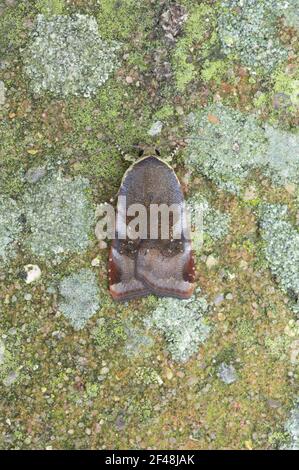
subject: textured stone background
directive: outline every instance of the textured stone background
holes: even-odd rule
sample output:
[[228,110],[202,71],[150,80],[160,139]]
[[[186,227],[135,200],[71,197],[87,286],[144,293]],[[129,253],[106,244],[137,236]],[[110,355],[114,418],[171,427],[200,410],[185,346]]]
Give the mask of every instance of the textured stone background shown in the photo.
[[[299,448],[298,373],[299,339],[299,148],[298,119],[299,89],[298,48],[298,0],[182,0],[178,2],[163,0],[38,0],[34,1],[0,0],[0,389],[0,449],[106,449],[112,448],[203,449],[266,449]],[[115,139],[133,159],[138,159],[138,146],[156,146],[166,160],[178,141],[182,147],[172,164],[178,174],[193,215],[201,206],[204,211],[204,247],[196,248],[197,288],[194,297],[187,301],[150,297],[116,305],[109,296],[107,281],[108,245],[96,239],[97,206],[114,198],[129,162],[123,159],[112,143]]]

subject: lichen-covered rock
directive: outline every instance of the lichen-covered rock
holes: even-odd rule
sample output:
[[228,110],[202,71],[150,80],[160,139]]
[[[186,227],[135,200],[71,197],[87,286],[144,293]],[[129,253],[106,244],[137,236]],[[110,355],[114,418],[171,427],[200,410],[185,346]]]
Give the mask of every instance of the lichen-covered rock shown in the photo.
[[187,163],[192,167],[205,175],[212,180],[222,188],[237,193],[239,192],[242,182],[247,176],[251,167],[256,165],[256,161],[260,161],[261,155],[265,154],[267,144],[264,131],[258,124],[255,117],[251,115],[245,115],[238,111],[229,108],[220,104],[214,104],[196,113],[192,113],[192,117],[189,121],[191,129],[191,136],[187,150]]
[[93,271],[87,269],[83,269],[67,277],[62,280],[59,286],[59,292],[60,296],[59,305],[59,309],[70,322],[74,329],[79,330],[83,328],[88,320],[93,316],[100,307],[99,290],[97,278]]
[[31,231],[26,242],[33,253],[39,256],[62,256],[72,253],[78,253],[83,251],[88,248],[90,242],[89,237],[94,218],[94,213],[88,199],[86,192],[89,183],[86,179],[79,177],[72,179],[67,179],[59,175],[51,178],[43,179],[32,187],[25,197],[24,209],[27,223]]
[[56,15],[48,18],[44,15],[38,15],[32,35],[32,39],[25,52],[24,63],[24,69],[30,80],[33,91],[38,94],[48,91],[56,95],[66,96],[71,95],[82,95],[89,98],[104,83],[115,68],[116,60],[116,51],[119,47],[115,42],[110,44],[102,40],[100,36],[97,21],[91,16],[77,14],[72,16]]
[[210,332],[210,327],[204,318],[204,314],[208,311],[208,304],[204,298],[196,297],[186,300],[181,300],[169,298],[161,299],[150,318],[146,320],[147,327],[154,327],[162,331],[167,341],[167,347],[173,359],[178,362],[186,362],[191,356],[197,352],[199,347],[207,338]]
[[22,228],[20,221],[21,212],[17,204],[14,200],[4,197],[0,197],[0,264],[5,262],[11,257],[15,254],[15,250],[14,243],[18,238]]
[[283,289],[292,295],[297,300],[299,308],[299,233],[287,219],[287,206],[266,204],[261,207],[260,222],[261,234],[265,244],[265,256],[273,274],[277,279]]
[[189,208],[191,217],[191,222],[192,226],[198,213],[202,213],[203,233],[204,235],[208,235],[213,241],[217,241],[223,239],[228,233],[229,229],[230,219],[229,215],[221,212],[215,209],[210,205],[206,199],[199,195],[195,195],[187,201],[187,207]]
[[276,185],[285,185],[289,183],[295,183],[299,184],[299,134],[294,134],[276,129],[268,125],[267,125],[265,130],[268,141],[268,146],[266,156],[266,166],[264,171],[272,180]]
[[283,9],[283,2],[274,0],[222,0],[221,5],[221,12],[218,19],[218,30],[224,53],[237,58],[243,64],[254,70],[258,69],[266,72],[270,72],[279,64],[287,58],[288,52],[286,48],[280,41],[278,37],[277,18],[282,15]]

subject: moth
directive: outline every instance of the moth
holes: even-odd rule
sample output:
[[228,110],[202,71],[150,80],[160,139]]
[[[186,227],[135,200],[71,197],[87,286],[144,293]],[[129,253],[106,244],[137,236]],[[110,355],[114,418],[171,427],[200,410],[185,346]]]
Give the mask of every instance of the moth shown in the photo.
[[[192,295],[194,288],[195,269],[190,237],[185,235],[185,227],[186,219],[184,197],[179,181],[172,167],[159,158],[157,150],[155,154],[150,154],[141,158],[129,167],[122,180],[118,194],[117,215],[122,222],[128,225],[132,219],[132,213],[128,214],[131,208],[143,206],[145,218],[148,224],[139,237],[132,238],[128,233],[121,234],[117,225],[114,240],[112,241],[109,258],[109,287],[111,295],[115,300],[124,301],[152,294],[161,297],[173,297],[181,299],[187,299]],[[169,218],[169,236],[163,236],[160,219],[156,221],[161,214],[157,211],[157,207],[172,207],[174,203],[180,210],[180,225],[170,211]],[[155,223],[158,230],[153,237],[151,224]],[[155,207],[154,220],[151,210]],[[176,227],[176,239],[172,236]]]

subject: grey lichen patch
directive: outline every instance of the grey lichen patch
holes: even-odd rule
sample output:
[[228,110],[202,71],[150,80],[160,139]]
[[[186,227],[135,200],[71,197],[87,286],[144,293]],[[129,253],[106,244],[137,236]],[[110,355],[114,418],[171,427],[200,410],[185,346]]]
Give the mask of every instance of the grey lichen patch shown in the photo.
[[283,46],[278,37],[277,18],[282,15],[284,2],[273,0],[248,0],[244,2],[243,0],[224,0],[221,2],[222,10],[218,18],[218,30],[224,53],[235,58],[251,69],[267,72],[271,72],[277,65],[286,60],[288,53],[287,49]]
[[282,449],[295,450],[299,450],[299,405],[297,405],[291,412],[290,417],[286,424],[285,429],[289,436],[289,444],[283,447]]
[[267,125],[265,130],[268,141],[268,146],[266,156],[266,162],[265,172],[272,180],[276,185],[285,185],[289,183],[294,183],[299,184],[299,134],[293,134],[289,132],[279,130]]
[[287,219],[287,206],[266,204],[261,207],[260,222],[261,234],[265,244],[265,257],[273,274],[277,279],[283,289],[294,297],[297,301],[298,308],[299,306],[298,300],[299,296],[299,233]]
[[51,178],[44,179],[32,186],[28,194],[26,194],[24,208],[27,223],[31,231],[26,242],[32,252],[38,256],[50,256],[61,257],[71,253],[80,253],[87,249],[90,243],[89,236],[94,218],[94,214],[86,192],[89,185],[86,179],[79,177],[72,179],[68,179],[59,175]]
[[286,25],[294,28],[299,29],[299,0],[288,0],[283,2],[284,4],[283,15],[284,13],[285,23]]
[[21,212],[16,202],[12,199],[0,196],[0,265],[5,262],[15,254],[15,243],[18,239],[22,228],[20,221]]
[[60,296],[59,305],[59,309],[70,322],[74,329],[79,330],[83,328],[87,322],[97,311],[100,307],[99,290],[97,278],[93,271],[87,269],[83,269],[67,277],[62,280],[59,286],[59,292]]
[[127,337],[124,347],[124,354],[129,357],[136,357],[141,356],[146,357],[151,354],[151,349],[154,345],[154,341],[152,337],[148,333],[148,332],[141,328],[130,325],[125,327],[126,339]]
[[208,338],[210,331],[210,327],[204,318],[204,314],[208,311],[208,305],[205,299],[201,297],[194,297],[188,300],[179,300],[170,298],[166,298],[159,301],[158,305],[150,318],[146,320],[146,326],[156,328],[162,331],[167,341],[167,348],[171,354],[173,360],[184,363],[190,359],[198,350],[200,345]]
[[[205,198],[199,195],[195,195],[187,201],[187,205],[190,211],[191,219],[192,226],[198,214],[202,214],[202,225],[203,235],[209,236],[213,241],[217,241],[222,239],[229,233],[230,217],[228,214],[223,213],[218,210],[213,208]],[[196,228],[200,230],[200,227]]]
[[264,131],[258,124],[255,117],[251,115],[246,115],[236,110],[231,109],[219,103],[213,104],[202,110],[192,115],[192,120],[189,121],[191,129],[191,136],[187,152],[187,163],[192,167],[205,175],[221,187],[235,193],[239,192],[242,182],[247,176],[251,167],[255,165],[257,160],[260,161],[260,156],[265,154],[267,144]]
[[33,92],[40,94],[47,91],[56,95],[66,96],[71,95],[81,95],[88,97],[94,94],[97,90],[108,78],[116,66],[116,52],[119,46],[116,42],[109,44],[101,39],[97,22],[92,16],[77,14],[72,16],[55,15],[49,18],[44,15],[38,15],[36,21],[31,40],[25,52],[24,69],[30,80]]
[[14,362],[13,356],[10,351],[6,348],[5,344],[0,338],[0,379],[3,384],[7,387],[11,385],[16,381],[18,377],[18,373],[15,371],[16,367],[15,360]]

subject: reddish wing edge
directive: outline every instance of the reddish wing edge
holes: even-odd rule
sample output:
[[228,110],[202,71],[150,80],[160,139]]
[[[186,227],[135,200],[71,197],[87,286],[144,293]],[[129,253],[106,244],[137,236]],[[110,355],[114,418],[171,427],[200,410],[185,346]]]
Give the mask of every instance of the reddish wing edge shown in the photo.
[[173,297],[181,299],[188,299],[193,293],[195,287],[194,282],[195,272],[193,255],[191,249],[191,244],[187,243],[183,252],[171,257],[164,257],[158,249],[144,250],[139,250],[136,260],[132,259],[125,255],[119,253],[113,244],[110,251],[109,264],[109,286],[111,295],[115,300],[124,301],[151,294],[162,296]]

